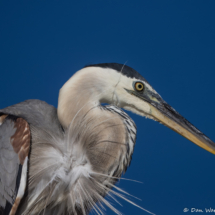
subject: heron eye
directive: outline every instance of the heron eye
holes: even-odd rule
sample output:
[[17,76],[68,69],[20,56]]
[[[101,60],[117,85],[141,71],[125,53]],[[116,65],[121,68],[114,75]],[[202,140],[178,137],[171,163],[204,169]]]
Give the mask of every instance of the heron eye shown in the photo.
[[139,92],[143,91],[144,87],[143,83],[139,82],[136,82],[135,85],[135,89]]

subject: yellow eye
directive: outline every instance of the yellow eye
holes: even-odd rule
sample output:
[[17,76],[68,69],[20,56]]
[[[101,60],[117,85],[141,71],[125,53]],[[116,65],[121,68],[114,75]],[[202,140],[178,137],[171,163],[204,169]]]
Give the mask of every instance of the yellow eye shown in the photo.
[[144,87],[143,83],[139,82],[136,82],[135,85],[135,89],[140,92],[143,91]]

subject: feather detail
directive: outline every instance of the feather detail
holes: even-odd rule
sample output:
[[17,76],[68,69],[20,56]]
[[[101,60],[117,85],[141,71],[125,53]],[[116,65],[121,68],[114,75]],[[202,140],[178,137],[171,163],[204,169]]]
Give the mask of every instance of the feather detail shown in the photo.
[[[130,162],[134,147],[136,138],[136,126],[129,116],[120,109],[114,106],[100,106],[98,107],[89,109],[85,114],[81,113],[76,115],[62,138],[45,130],[40,130],[36,127],[31,127],[32,137],[32,151],[30,159],[31,165],[29,172],[28,204],[26,209],[23,214],[56,214],[87,215],[92,209],[98,214],[103,214],[104,204],[117,214],[122,214],[116,209],[103,197],[107,195],[117,202],[115,196],[125,199],[124,195],[117,192],[123,190],[112,191],[111,189],[128,166]],[[94,118],[94,111],[100,112],[99,117]]]

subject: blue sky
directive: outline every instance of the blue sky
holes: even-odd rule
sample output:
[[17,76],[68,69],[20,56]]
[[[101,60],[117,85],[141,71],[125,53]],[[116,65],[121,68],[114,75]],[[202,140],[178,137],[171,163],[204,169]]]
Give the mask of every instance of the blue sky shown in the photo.
[[[215,102],[214,98],[215,62],[215,0],[199,1],[184,0],[178,1],[152,1],[147,0],[141,1],[115,0],[101,1],[97,0],[85,1],[56,1],[30,1],[24,0],[22,1],[0,1],[0,75],[1,80],[0,89],[1,100],[0,104],[1,108],[29,99],[41,99],[57,107],[58,92],[62,85],[78,70],[87,64],[94,63],[110,62],[125,63],[132,67],[145,77],[148,81],[165,100],[187,119],[208,136],[215,141]],[[191,208],[205,209],[210,207],[215,209],[215,189],[214,185],[215,177],[215,156],[198,147],[171,130],[156,122],[129,113],[136,123],[138,130],[137,140],[131,165],[124,177],[144,182],[140,184],[121,180],[119,186],[131,194],[142,199],[142,201],[134,200],[141,206],[158,215],[196,214],[189,212]],[[116,207],[126,215],[141,214],[148,214],[121,200],[122,206]],[[189,208],[188,212],[183,212],[183,208]],[[107,210],[107,214],[114,214]]]

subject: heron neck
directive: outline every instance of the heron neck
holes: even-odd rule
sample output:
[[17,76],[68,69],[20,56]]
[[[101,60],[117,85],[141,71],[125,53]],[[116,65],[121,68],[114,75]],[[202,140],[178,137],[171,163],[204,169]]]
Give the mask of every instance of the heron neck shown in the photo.
[[110,84],[111,82],[108,73],[95,68],[92,70],[91,68],[87,69],[86,68],[79,71],[68,80],[61,89],[59,94],[58,105],[58,117],[63,127],[67,128],[73,119],[77,116],[82,116],[86,113],[93,108],[98,108],[98,112],[101,109],[97,107],[102,103],[107,103],[112,104],[113,99],[113,95],[115,83],[111,86]]

